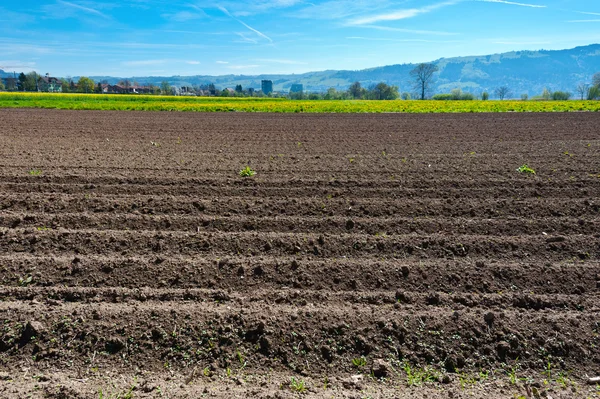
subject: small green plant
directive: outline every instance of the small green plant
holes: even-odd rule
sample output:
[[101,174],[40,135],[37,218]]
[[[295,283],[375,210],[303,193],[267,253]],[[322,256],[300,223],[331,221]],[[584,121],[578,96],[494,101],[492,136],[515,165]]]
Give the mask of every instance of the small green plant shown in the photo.
[[238,361],[240,365],[240,370],[244,369],[247,365],[247,363],[244,357],[240,351],[238,349],[236,355],[237,355]]
[[256,175],[256,171],[252,170],[249,165],[239,171],[239,175],[242,177],[251,177],[255,175]]
[[24,287],[26,287],[32,283],[32,276],[28,275],[30,276],[25,277],[25,276],[20,277],[18,282],[19,286]]
[[295,377],[291,377],[290,387],[292,391],[296,392],[301,393],[305,392],[307,389],[306,384],[304,380],[296,379]]
[[516,385],[519,380],[518,376],[517,378],[517,373],[519,369],[519,365],[518,360],[517,358],[517,363],[510,369],[507,371],[509,378],[509,380],[512,385]]
[[556,381],[561,387],[566,388],[571,384],[571,381],[565,373],[559,372],[557,376],[556,377]]
[[543,374],[547,377],[548,380],[550,380],[552,376],[552,365],[550,360],[548,357],[547,364],[545,370]]
[[52,229],[46,226],[40,226],[35,228],[37,229],[35,230],[40,231],[48,231]]
[[110,393],[108,392],[104,393],[101,389],[99,392],[99,399],[133,399],[134,397],[133,391],[135,388],[135,384],[134,384],[126,391],[120,392],[116,392]]
[[33,169],[29,171],[28,174],[32,176],[41,176],[43,173],[43,171],[39,169]]
[[206,377],[210,377],[211,373],[211,371],[210,366],[209,368],[208,366],[203,369],[203,375]]
[[536,173],[534,169],[530,167],[526,164],[525,164],[521,166],[516,170],[520,173],[524,173],[531,174],[535,175]]
[[359,368],[365,367],[367,364],[367,360],[364,356],[360,356],[362,357],[352,359],[352,363],[354,367]]
[[419,386],[427,382],[434,382],[438,380],[438,374],[432,369],[427,367],[421,368],[416,367],[412,369],[408,362],[405,362],[402,367],[402,368],[406,374],[406,381],[408,386]]

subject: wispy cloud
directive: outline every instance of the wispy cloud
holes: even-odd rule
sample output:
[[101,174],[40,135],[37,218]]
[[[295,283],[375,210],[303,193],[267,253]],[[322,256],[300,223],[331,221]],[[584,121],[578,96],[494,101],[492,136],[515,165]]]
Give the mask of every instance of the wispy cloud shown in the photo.
[[154,60],[141,60],[129,61],[125,61],[121,63],[124,66],[140,66],[157,65],[164,64],[168,62],[170,60],[166,59],[158,59]]
[[552,42],[550,41],[492,41],[493,44],[512,45],[543,45],[552,44]]
[[198,61],[193,60],[190,60],[186,61],[186,64],[193,65],[197,65],[202,64]]
[[572,20],[566,21],[569,23],[589,23],[600,22],[600,19],[589,19],[587,20]]
[[293,7],[299,5],[314,5],[314,4],[304,0],[253,0],[249,1],[220,1],[218,6],[227,8],[234,17],[245,17],[259,14],[268,13],[276,11],[275,9],[283,9]]
[[363,28],[367,28],[384,31],[398,32],[415,34],[424,35],[432,35],[449,36],[458,35],[458,33],[441,31],[419,30],[400,28],[384,26],[376,25],[361,25],[357,27]]
[[[236,21],[241,24],[249,30],[253,32],[260,37],[261,37],[269,41],[269,42],[273,42],[273,40],[269,37],[263,33],[245,23],[239,19],[233,16],[226,8],[222,6],[218,6],[219,10],[220,10],[228,16]],[[247,41],[251,42],[253,41],[249,40]],[[241,36],[246,39],[248,38]]]
[[207,14],[187,11],[180,11],[180,12],[169,14],[161,14],[163,18],[170,20],[174,22],[185,22],[193,20],[205,18]]
[[374,23],[388,21],[394,21],[412,18],[424,14],[434,11],[441,8],[457,4],[464,0],[453,0],[430,5],[425,7],[417,8],[405,9],[382,13],[374,15],[352,19],[347,22],[347,25],[355,26],[366,25],[370,25]]
[[524,3],[515,2],[503,0],[480,0],[478,1],[493,3],[498,3],[512,5],[525,7],[536,8],[545,8],[548,6],[544,5],[540,5]]
[[249,69],[261,67],[258,65],[253,64],[251,65],[233,65],[227,66],[228,69],[237,70]]
[[442,41],[422,39],[406,39],[384,38],[377,38],[367,37],[355,36],[351,36],[344,39],[351,40],[369,41],[384,42],[404,42],[408,43],[412,42],[425,43],[459,43],[463,41],[449,40],[451,41]]
[[14,70],[34,70],[36,63],[34,62],[26,62],[18,60],[0,60],[0,68],[7,72]]
[[229,64],[229,62],[227,61],[216,61],[217,64]]
[[284,59],[257,59],[256,61],[268,63],[273,63],[289,65],[306,65],[309,63],[292,60]]
[[600,16],[600,13],[594,12],[589,12],[575,11],[580,14],[591,15]]
[[58,0],[57,3],[62,5],[80,10],[85,12],[89,14],[91,14],[102,17],[102,18],[109,19],[110,17],[99,11],[93,8],[84,6],[74,3],[61,0]]

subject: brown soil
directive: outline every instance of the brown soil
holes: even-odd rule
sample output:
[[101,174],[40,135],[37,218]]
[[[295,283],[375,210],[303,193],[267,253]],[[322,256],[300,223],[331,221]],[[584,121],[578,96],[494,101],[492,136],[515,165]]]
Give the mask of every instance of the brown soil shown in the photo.
[[[555,397],[593,397],[600,389],[584,385],[588,376],[600,374],[600,114],[362,115],[313,115],[80,112],[44,110],[0,110],[0,362],[0,397],[96,398],[116,397],[132,388],[133,397],[294,397],[291,378],[307,383],[306,397],[370,397],[509,397],[525,393],[524,380]],[[258,175],[242,179],[237,172],[248,164]],[[408,366],[414,375],[427,369],[428,383],[409,378]],[[515,169],[526,163],[537,171],[536,175],[519,174]],[[521,380],[511,385],[510,370]],[[363,357],[367,365],[352,364]]]

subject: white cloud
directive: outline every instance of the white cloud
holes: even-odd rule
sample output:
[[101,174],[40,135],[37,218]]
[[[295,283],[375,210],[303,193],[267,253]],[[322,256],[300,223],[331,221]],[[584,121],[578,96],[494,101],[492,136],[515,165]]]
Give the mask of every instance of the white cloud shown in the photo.
[[0,69],[4,70],[5,72],[9,72],[15,70],[20,70],[18,71],[24,70],[28,71],[30,70],[34,70],[36,66],[36,62],[31,62],[16,60],[0,60]]
[[185,22],[193,20],[201,19],[206,17],[206,14],[202,13],[195,13],[187,11],[182,11],[172,14],[162,14],[162,18],[168,19],[175,22]]
[[225,61],[216,61],[217,64],[229,64],[229,62]]
[[[226,8],[222,6],[218,6],[219,11],[220,10],[228,16],[236,21],[241,24],[248,29],[253,32],[260,37],[261,37],[268,40],[268,41],[273,42],[273,40],[269,37],[256,29],[250,26],[237,18],[234,17]],[[244,41],[252,43],[257,43],[257,41],[253,39],[251,39],[242,34],[238,34],[244,39],[246,39]]]
[[439,31],[419,30],[399,28],[383,26],[375,25],[361,25],[357,27],[364,28],[368,28],[377,30],[397,32],[408,33],[423,35],[432,35],[449,36],[458,35],[457,33],[451,32]]
[[375,38],[356,36],[351,36],[344,39],[351,40],[371,41],[394,42],[404,42],[409,43],[413,42],[432,43],[460,43],[464,41],[441,41],[422,39],[405,39],[383,38]]
[[525,7],[538,8],[545,8],[548,6],[543,5],[539,5],[524,3],[515,2],[503,0],[480,0],[478,1],[493,3],[498,3],[512,5]]
[[257,68],[261,66],[259,65],[231,65],[226,67],[229,69],[236,70],[248,69]]
[[157,65],[164,64],[168,62],[168,60],[166,59],[158,59],[154,60],[146,60],[126,61],[122,62],[122,65],[127,66],[140,66]]
[[190,60],[186,61],[186,64],[193,65],[197,65],[202,64],[198,61],[193,60]]
[[284,59],[258,59],[256,60],[260,62],[273,63],[289,65],[306,65],[309,63],[292,60]]
[[600,22],[600,19],[590,19],[588,20],[572,20],[566,21],[569,23],[589,23]]
[[95,9],[88,7],[87,7],[74,3],[61,0],[58,0],[57,3],[66,6],[78,9],[87,13],[99,16],[106,19],[109,19],[109,17],[101,12]]
[[589,15],[600,16],[600,13],[594,12],[586,12],[576,11],[577,13],[582,14]]
[[439,3],[420,8],[405,9],[382,13],[366,17],[355,18],[347,22],[347,24],[352,26],[369,25],[377,22],[388,21],[396,21],[415,17],[419,15],[428,13],[441,8],[457,4],[463,0],[454,0]]

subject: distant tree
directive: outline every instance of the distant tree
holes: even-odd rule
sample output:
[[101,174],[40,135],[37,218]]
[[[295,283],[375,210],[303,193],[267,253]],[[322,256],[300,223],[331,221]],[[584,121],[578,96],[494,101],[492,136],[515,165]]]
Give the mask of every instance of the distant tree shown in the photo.
[[361,83],[357,81],[358,82],[355,82],[349,87],[348,92],[351,98],[355,99],[359,99],[363,98],[365,94],[365,90],[362,88]]
[[402,100],[411,100],[411,94],[407,92],[403,92],[401,96]]
[[24,83],[24,90],[27,91],[37,91],[37,80],[38,76],[36,72],[28,72],[30,73],[26,74],[26,79]]
[[211,96],[212,95],[216,95],[217,93],[217,91],[215,85],[212,83],[211,82],[208,86],[208,90]]
[[91,93],[94,91],[95,85],[94,81],[90,78],[83,76],[81,77],[80,77],[77,84],[77,88],[78,92],[85,93]]
[[552,93],[546,88],[544,88],[543,93],[542,91],[541,98],[544,100],[550,100],[552,96]]
[[0,89],[1,91],[5,90],[5,86],[3,81],[0,77]]
[[583,100],[586,98],[590,85],[586,83],[580,83],[576,88],[576,92],[581,100]]
[[125,92],[129,92],[129,90],[131,87],[131,83],[128,79],[124,79],[124,80],[119,81],[118,85],[122,87],[127,91]]
[[99,81],[96,87],[96,93],[101,94],[102,94],[103,90],[102,92],[102,85]]
[[6,79],[6,90],[12,91],[17,90],[18,86],[18,81],[17,79],[13,77],[11,79],[10,77]]
[[486,91],[484,91],[481,95],[481,97],[482,101],[486,101],[489,100],[489,93]]
[[523,93],[521,96],[521,100],[523,101],[527,101],[529,97],[527,93]]
[[552,93],[552,99],[556,101],[566,101],[570,99],[571,95],[571,93],[560,91],[556,91]]
[[503,100],[510,95],[510,89],[506,86],[500,86],[502,87],[498,87],[494,92],[496,96],[497,97],[501,100]]
[[433,81],[435,72],[437,72],[438,68],[435,64],[431,64],[421,63],[411,70],[410,75],[413,79],[415,83],[415,88],[419,93],[421,101],[425,99],[428,92],[431,88]]
[[384,82],[381,82],[376,85],[370,88],[368,94],[368,98],[374,100],[396,100],[399,96],[399,90],[397,86],[392,86],[388,85]]
[[598,72],[594,74],[592,78],[592,85],[598,87],[600,87],[600,72]]
[[24,91],[25,89],[25,83],[27,79],[26,75],[22,72],[19,74],[18,81],[18,90],[20,91]]
[[321,98],[321,96],[317,93],[311,93],[308,95],[308,99],[311,100],[320,100]]
[[335,100],[339,99],[339,94],[335,87],[330,87],[327,91],[323,98],[325,100]]
[[289,93],[289,98],[293,100],[301,100],[305,98],[304,92],[302,91],[298,91],[300,92],[293,92]]
[[240,94],[243,93],[243,89],[242,85],[239,84],[235,86],[235,92]]
[[589,88],[587,94],[587,99],[589,100],[593,100],[600,99],[600,87],[598,86],[593,86]]
[[170,95],[171,93],[171,87],[168,81],[162,81],[160,86],[160,90],[163,95]]

